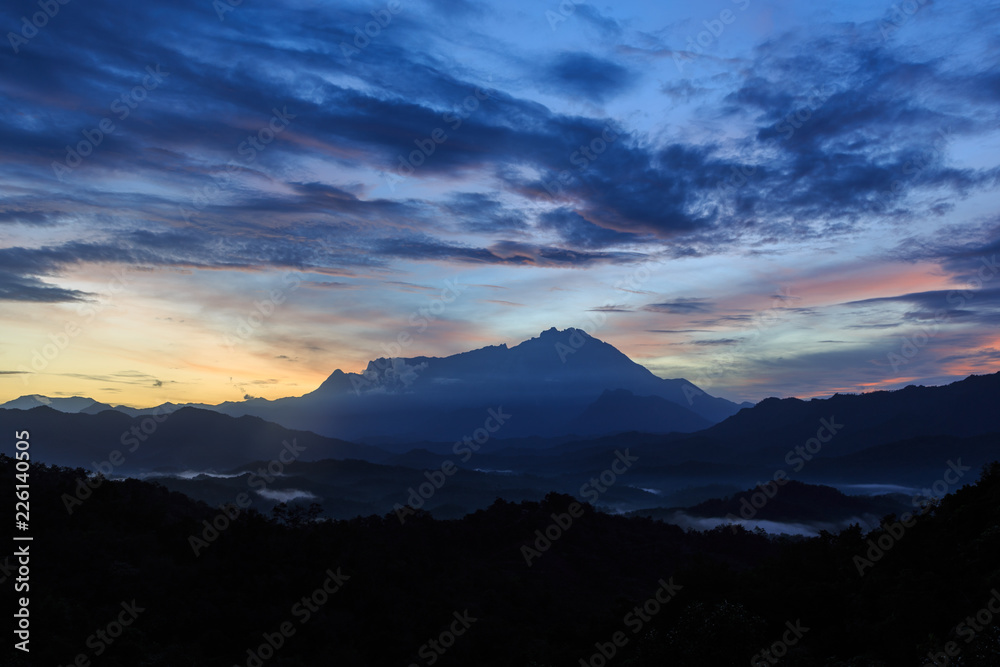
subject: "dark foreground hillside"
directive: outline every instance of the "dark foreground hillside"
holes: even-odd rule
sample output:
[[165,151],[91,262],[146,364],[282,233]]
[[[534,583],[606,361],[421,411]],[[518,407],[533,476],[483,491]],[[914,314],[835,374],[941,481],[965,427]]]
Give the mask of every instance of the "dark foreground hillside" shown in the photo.
[[[539,503],[500,502],[458,521],[436,521],[420,513],[401,523],[395,515],[322,523],[309,522],[306,510],[270,517],[246,513],[227,526],[217,510],[144,481],[104,482],[69,515],[61,496],[74,493],[81,470],[32,466],[31,656],[13,650],[9,625],[0,665],[196,666],[457,665],[561,666],[582,665],[924,665],[935,653],[939,663],[975,667],[1000,664],[1000,465],[994,463],[978,483],[962,488],[908,527],[895,523],[888,532],[863,536],[858,528],[813,539],[774,539],[730,527],[699,534],[647,519],[605,515],[553,493]],[[0,455],[0,489],[4,498],[14,498],[14,461]],[[14,575],[3,571],[5,599],[11,601]],[[216,538],[202,522],[215,520],[222,529]],[[536,531],[555,537],[550,546]],[[192,534],[205,540],[192,546]]]

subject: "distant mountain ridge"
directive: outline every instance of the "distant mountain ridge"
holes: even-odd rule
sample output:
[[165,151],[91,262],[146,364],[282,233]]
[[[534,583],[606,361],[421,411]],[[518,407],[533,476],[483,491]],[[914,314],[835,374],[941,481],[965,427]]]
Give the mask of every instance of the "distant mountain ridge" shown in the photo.
[[61,412],[94,414],[104,410],[117,409],[121,412],[123,407],[115,408],[107,404],[98,402],[94,399],[85,397],[48,397],[40,395],[25,395],[0,405],[0,408],[11,409],[29,410],[38,407],[45,406]]
[[846,455],[872,447],[908,439],[929,436],[968,437],[1000,432],[1000,372],[987,375],[971,375],[962,380],[941,386],[910,386],[892,391],[877,391],[860,394],[837,394],[825,399],[767,398],[750,410],[743,411],[699,433],[699,437],[720,441],[739,442],[743,451],[760,450],[783,455],[788,443],[800,444],[815,436],[821,420],[834,418],[842,425],[829,445],[824,445],[824,453],[831,456]]
[[[659,435],[639,432],[568,440],[539,451],[521,447],[507,451],[486,451],[476,459],[485,467],[543,474],[585,470],[612,456],[615,449],[627,447],[642,459],[641,469],[656,468],[656,477],[691,483],[735,482],[751,470],[754,484],[779,469],[802,481],[825,484],[849,482],[923,484],[934,482],[951,459],[976,468],[1000,456],[1000,372],[989,375],[974,375],[944,386],[910,386],[899,390],[835,396],[824,399],[767,399],[711,427],[696,432]],[[677,470],[691,464],[695,467],[680,475]],[[825,423],[837,431],[826,430]]]
[[292,455],[282,454],[287,442],[295,442],[295,458],[307,461],[329,458],[381,461],[390,455],[373,447],[327,438],[308,432],[287,429],[251,416],[236,418],[213,411],[187,407],[157,415],[135,418],[110,409],[96,414],[61,412],[44,405],[24,411],[0,408],[0,425],[9,430],[27,430],[33,434],[33,454],[45,462],[70,467],[82,467],[96,471],[101,463],[110,463],[115,475],[146,470],[224,470],[254,459],[268,461]]

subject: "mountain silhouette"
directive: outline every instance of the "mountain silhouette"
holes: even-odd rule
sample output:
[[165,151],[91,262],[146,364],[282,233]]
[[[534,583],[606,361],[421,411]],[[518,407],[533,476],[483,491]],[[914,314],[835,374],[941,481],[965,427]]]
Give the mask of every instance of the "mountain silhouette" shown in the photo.
[[723,451],[759,451],[783,456],[790,446],[800,445],[816,435],[823,422],[833,420],[840,425],[834,438],[823,450],[825,456],[842,456],[876,446],[913,438],[932,436],[968,437],[1000,432],[1000,372],[988,375],[976,375],[942,386],[910,386],[894,391],[877,391],[861,394],[837,394],[825,399],[767,398],[750,410],[744,410],[698,434],[711,441],[727,443]]
[[[537,460],[523,458],[523,451],[488,453],[480,457],[481,464],[535,474],[571,470],[611,457],[616,449],[627,447],[642,459],[641,469],[654,470],[662,483],[735,482],[740,479],[757,482],[780,470],[799,480],[822,484],[930,484],[940,477],[951,459],[976,468],[1000,456],[1000,376],[996,374],[969,377],[944,386],[911,386],[903,389],[807,400],[769,398],[699,432],[658,435],[635,433],[567,441],[545,451]],[[704,472],[678,474],[676,468],[696,462]]]
[[[581,330],[552,328],[516,346],[496,345],[446,357],[381,358],[371,361],[363,373],[345,373],[338,369],[314,391],[301,397],[224,403],[213,408],[231,415],[253,414],[291,428],[307,429],[336,438],[377,443],[385,446],[421,440],[454,441],[470,435],[483,427],[491,411],[501,409],[511,415],[498,432],[497,437],[557,437],[572,433],[587,410],[605,391],[624,389],[639,397],[658,397],[676,405],[657,404],[666,411],[655,420],[657,432],[690,431],[722,420],[744,407],[722,398],[712,397],[685,379],[661,379],[613,347]],[[640,410],[623,411],[617,424],[600,425],[603,432],[638,430],[651,419]]]
[[40,395],[25,395],[2,404],[0,408],[25,410],[45,406],[61,412],[72,413],[84,413],[93,414],[108,409],[114,409],[110,405],[98,402],[92,398],[82,397],[48,397]]
[[330,439],[309,432],[290,430],[251,416],[236,418],[213,411],[185,407],[170,413],[132,417],[114,410],[106,410],[96,414],[61,412],[46,406],[25,410],[0,409],[0,426],[7,429],[28,430],[38,439],[32,447],[33,456],[48,463],[71,467],[82,467],[98,472],[101,464],[111,462],[112,475],[151,470],[225,470],[255,459],[270,461],[280,456],[286,442],[294,442],[297,448],[296,458],[306,461],[327,458],[381,460],[389,455],[373,447]]
[[701,430],[713,425],[709,420],[680,405],[658,396],[638,396],[626,389],[607,390],[578,417],[573,423],[573,432],[580,435],[607,435],[621,432],[624,424],[631,430],[649,433],[692,432]]
[[[718,422],[753,404],[739,404],[711,396],[685,379],[662,379],[612,346],[578,329],[550,329],[513,347],[502,344],[444,357],[381,358],[370,361],[364,373],[333,372],[317,389],[302,396],[270,400],[258,398],[216,405],[192,404],[188,407],[212,410],[236,417],[256,416],[292,429],[308,430],[324,436],[391,447],[418,441],[454,442],[483,428],[492,410],[512,415],[495,434],[501,438],[587,436],[629,431],[692,432]],[[47,405],[61,410],[59,399],[23,397],[0,407],[19,408]],[[111,407],[76,398],[68,412],[94,412]],[[134,416],[150,411],[119,407],[113,409]],[[611,399],[602,395],[619,389],[628,392]],[[160,410],[172,410],[182,406],[165,403]]]

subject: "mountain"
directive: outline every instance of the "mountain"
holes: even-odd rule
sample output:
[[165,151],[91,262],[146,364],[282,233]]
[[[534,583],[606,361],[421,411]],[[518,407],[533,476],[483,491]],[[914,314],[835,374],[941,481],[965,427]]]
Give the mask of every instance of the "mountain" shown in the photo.
[[[364,373],[346,373],[337,369],[318,389],[301,397],[224,403],[212,408],[234,416],[253,414],[291,428],[307,429],[333,437],[388,445],[422,440],[455,442],[480,430],[498,425],[490,410],[510,415],[497,430],[497,438],[558,437],[572,433],[580,425],[598,430],[587,433],[639,430],[651,423],[657,432],[690,431],[718,422],[746,407],[706,393],[685,379],[661,379],[610,345],[578,329],[551,329],[516,346],[496,345],[446,357],[381,358],[370,362]],[[619,411],[617,423],[613,423],[607,402],[595,404],[607,390],[625,390],[639,397],[658,397],[648,405],[659,413],[653,418],[638,407]]]
[[[484,506],[497,496],[512,500],[538,497],[550,490],[581,495],[586,482],[603,474],[624,450],[635,460],[621,480],[600,494],[599,504],[618,511],[677,506],[679,497],[700,502],[771,478],[778,469],[795,481],[834,486],[843,490],[881,488],[909,493],[935,484],[953,463],[964,468],[956,483],[963,484],[984,464],[1000,457],[1000,416],[991,408],[1000,402],[1000,376],[974,376],[943,387],[910,387],[897,391],[809,400],[769,399],[694,433],[680,432],[707,424],[707,419],[658,395],[638,395],[627,389],[603,390],[594,398],[575,396],[563,414],[552,409],[555,400],[524,386],[524,396],[505,396],[490,409],[457,406],[446,413],[433,400],[424,406],[430,417],[411,413],[408,417],[434,420],[467,419],[470,440],[455,448],[456,439],[428,438],[390,447],[355,444],[298,429],[289,429],[255,416],[234,417],[212,410],[187,407],[133,417],[114,410],[66,413],[44,405],[27,410],[0,409],[0,428],[31,431],[34,459],[64,466],[103,470],[112,476],[156,472],[184,477],[164,484],[210,501],[247,481],[208,476],[189,480],[190,473],[223,472],[230,474],[251,461],[270,461],[280,456],[287,441],[303,448],[296,464],[287,466],[266,502],[301,494],[320,499],[331,516],[347,517],[359,512],[382,513],[406,499],[407,490],[450,461],[462,469],[426,505],[438,515],[456,517]],[[507,427],[524,418],[538,432],[555,425],[577,435],[552,438],[507,436]],[[396,405],[397,392],[370,390],[372,394],[340,396],[350,405]],[[301,411],[338,409],[338,398],[316,391],[318,405],[303,404]],[[408,421],[390,408],[371,419],[408,428]],[[827,440],[812,454],[799,451],[819,434]],[[403,398],[420,408],[421,392],[401,391]],[[357,459],[374,465],[315,462],[329,460]],[[295,406],[298,399],[284,399],[267,404]],[[491,349],[487,354],[503,357],[514,350]],[[494,376],[504,379],[505,366],[499,364]],[[487,422],[497,427],[495,435],[487,433]],[[434,359],[424,369],[429,380]],[[820,433],[827,423],[836,433]],[[473,449],[479,436],[491,436]],[[464,363],[449,371],[457,376]]]
[[58,397],[52,398],[40,395],[25,395],[0,405],[0,409],[10,409],[29,410],[33,408],[44,406],[66,413],[82,413],[95,414],[103,410],[114,409],[109,405],[98,402],[91,398],[83,397]]
[[622,431],[625,424],[629,430],[649,433],[690,432],[702,430],[711,426],[712,422],[689,409],[658,396],[638,396],[625,389],[607,390],[578,417],[573,422],[572,428],[574,433],[581,435],[593,435],[597,436],[614,434]]
[[386,459],[388,454],[376,448],[323,437],[309,432],[290,430],[251,416],[236,418],[213,411],[187,408],[152,416],[133,417],[111,410],[93,414],[59,412],[46,405],[28,410],[0,409],[0,427],[10,432],[27,430],[31,433],[32,457],[50,464],[99,470],[103,462],[113,476],[150,470],[201,471],[212,469],[224,470],[256,459],[270,461],[282,456],[289,459],[285,443],[293,443],[297,449],[295,457],[305,461],[332,458],[342,459],[353,458],[375,461]]
[[963,474],[958,483],[962,483],[988,463],[1000,459],[1000,431],[986,434],[964,437],[938,435],[924,436],[878,445],[843,456],[817,458],[802,470],[801,479],[848,480],[856,484],[885,484],[888,475],[894,484],[917,485],[929,484],[947,475],[952,476],[950,462],[971,469]]
[[[59,400],[25,396],[0,407],[28,409],[42,405],[69,412],[111,409],[133,416],[188,407],[217,411],[234,417],[256,416],[292,429],[308,430],[332,438],[372,443],[405,452],[414,441],[452,442],[499,425],[489,435],[502,438],[555,438],[571,435],[591,436],[630,431],[691,432],[716,423],[753,404],[738,404],[708,394],[686,380],[660,378],[612,346],[578,329],[550,329],[511,348],[504,343],[446,357],[381,358],[370,361],[364,373],[347,373],[336,369],[317,389],[302,396],[274,400],[256,399],[218,404],[165,404],[154,409],[114,408],[85,399],[65,410]],[[510,414],[500,425],[492,414]],[[626,391],[605,397],[605,392]]]
[[802,467],[802,475],[815,482],[863,478],[867,481],[889,481],[888,477],[907,470],[910,479],[922,478],[929,470],[945,466],[949,456],[967,455],[979,465],[1000,455],[1000,372],[988,375],[974,375],[944,386],[911,386],[893,391],[878,391],[861,394],[839,394],[824,399],[768,398],[702,431],[655,436],[641,433],[622,434],[611,438],[579,438],[556,446],[546,452],[554,459],[572,452],[577,456],[606,456],[617,447],[631,447],[647,464],[672,465],[690,461],[738,464],[755,467],[761,472]]
[[[815,437],[825,423],[836,425],[836,433],[822,449],[822,456],[842,456],[874,447],[913,438],[932,436],[967,437],[1000,433],[1000,372],[988,375],[976,375],[942,386],[910,386],[894,391],[877,391],[861,394],[840,394],[824,399],[769,398],[699,433],[698,437],[720,445],[719,456],[727,456],[735,450],[742,452],[759,452],[777,459],[784,457],[790,447],[798,446]],[[829,437],[829,430],[824,430],[822,435]]]
[[93,403],[78,411],[80,414],[98,414],[104,411],[111,410],[123,411],[108,404],[95,401]]
[[[944,386],[911,386],[899,390],[807,400],[769,398],[702,431],[662,434],[635,432],[571,438],[543,449],[513,445],[505,450],[485,450],[476,457],[478,467],[508,470],[521,474],[548,475],[578,473],[614,458],[614,451],[627,448],[641,460],[629,474],[629,483],[670,495],[684,488],[701,485],[758,483],[782,469],[792,479],[847,488],[858,485],[915,487],[929,485],[942,477],[952,461],[975,470],[1000,456],[1000,373],[970,377]],[[609,391],[600,403],[609,403],[626,395]]]
[[[782,486],[759,507],[751,504],[751,500],[763,497],[760,488],[748,489],[725,498],[705,501],[684,510],[689,516],[725,518],[737,517],[786,522],[838,522],[866,516],[874,517],[874,525],[882,517],[893,513],[899,515],[906,511],[915,511],[909,498],[902,495],[863,496],[847,495],[829,486],[807,484],[792,480]],[[641,511],[636,514],[649,515],[653,514]]]

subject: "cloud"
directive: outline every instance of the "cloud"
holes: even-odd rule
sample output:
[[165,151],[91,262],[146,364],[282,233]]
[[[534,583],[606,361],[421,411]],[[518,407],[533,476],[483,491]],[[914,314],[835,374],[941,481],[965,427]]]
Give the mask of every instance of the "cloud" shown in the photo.
[[703,346],[730,345],[738,343],[739,339],[726,338],[722,339],[704,339],[691,341],[693,344]]
[[928,235],[906,237],[886,254],[893,259],[907,262],[928,261],[938,262],[947,273],[967,283],[989,281],[997,277],[1000,267],[997,262],[997,257],[1000,252],[1000,220],[995,215],[974,223],[945,225]]
[[553,230],[558,233],[562,240],[572,247],[591,248],[598,248],[632,242],[638,240],[637,235],[620,232],[602,227],[591,222],[579,214],[567,208],[563,207],[541,214],[539,221],[539,228]]
[[578,266],[628,262],[636,262],[643,259],[644,255],[632,252],[580,251],[508,241],[492,244],[489,251],[505,263],[518,265],[553,266]]
[[619,22],[612,17],[603,15],[594,5],[588,3],[576,4],[575,10],[575,14],[583,19],[597,29],[601,35],[612,37],[616,37],[620,35],[623,29]]
[[488,300],[483,300],[484,302],[497,304],[502,306],[519,307],[525,307],[525,304],[503,300],[487,299]]
[[292,502],[298,500],[315,500],[319,497],[310,492],[296,489],[264,489],[256,492],[261,496],[270,500],[278,501],[283,503]]
[[899,327],[903,323],[899,322],[891,322],[887,323],[873,323],[863,324],[847,325],[843,328],[850,329],[890,329]]
[[[984,130],[983,115],[977,111],[985,106],[980,88],[991,85],[997,74],[988,68],[955,70],[947,61],[912,60],[912,55],[894,49],[881,39],[874,24],[830,26],[806,42],[793,33],[760,44],[742,86],[728,95],[729,115],[751,118],[758,128],[752,142],[768,146],[774,154],[765,171],[751,178],[750,191],[741,201],[754,213],[793,215],[820,221],[842,219],[848,229],[856,225],[860,216],[901,219],[931,210],[928,203],[916,195],[938,189],[948,190],[954,199],[997,182],[997,169],[955,168],[945,159],[951,142]],[[963,99],[968,107],[956,114],[954,104],[943,102],[946,89],[950,99]]]
[[30,277],[12,275],[8,272],[0,271],[0,300],[45,303],[72,302],[85,300],[87,293],[77,290],[60,288],[45,283],[40,280]]
[[350,283],[335,281],[303,281],[297,284],[301,287],[326,290],[349,290],[358,289],[360,285]]
[[951,305],[971,303],[988,304],[992,306],[1000,306],[1000,284],[996,287],[973,290],[963,288],[952,290],[935,290],[872,298],[848,302],[843,305],[850,306],[861,306],[880,305],[892,303],[900,303],[918,306],[924,311],[931,311],[943,309],[946,305]]
[[646,311],[676,314],[692,314],[697,313],[710,312],[712,308],[712,303],[710,300],[701,298],[681,298],[670,301],[650,304],[648,304],[642,308]]
[[668,334],[689,333],[709,333],[712,331],[708,329],[679,329],[675,330],[655,329],[647,329],[646,331],[650,333]]
[[163,386],[163,382],[155,377],[145,373],[137,371],[122,371],[105,375],[78,373],[62,373],[62,376],[96,382],[101,382],[119,384],[138,385],[158,388]]
[[19,247],[0,248],[0,300],[44,303],[75,302],[85,301],[91,295],[81,290],[63,288],[44,281],[42,278],[58,277],[66,266],[84,261],[99,261],[99,255],[91,252],[95,247],[81,244],[70,244],[60,249],[31,249]]
[[[195,2],[135,8],[113,35],[97,19],[101,9],[52,24],[20,54],[2,96],[8,107],[46,112],[47,125],[8,112],[0,129],[6,152],[41,183],[72,194],[87,220],[97,209],[114,210],[155,234],[182,223],[177,207],[184,204],[204,236],[224,230],[281,230],[289,236],[262,249],[260,266],[284,264],[281,255],[305,255],[319,228],[344,251],[315,264],[377,264],[370,241],[403,229],[431,236],[443,213],[467,232],[532,243],[530,203],[556,201],[591,225],[562,223],[573,248],[601,248],[621,240],[657,246],[668,240],[673,257],[720,253],[744,239],[806,240],[853,232],[872,214],[895,219],[940,209],[940,202],[910,200],[914,196],[942,188],[960,197],[997,183],[997,169],[953,168],[945,158],[950,144],[988,129],[998,76],[990,66],[957,68],[949,59],[921,59],[881,38],[876,23],[820,25],[765,41],[725,84],[700,82],[672,86],[683,97],[705,90],[724,94],[723,115],[751,122],[752,133],[731,142],[656,138],[628,127],[581,171],[571,160],[578,150],[603,134],[612,119],[574,116],[498,89],[482,100],[473,96],[483,79],[445,59],[415,56],[410,45],[433,36],[442,16],[469,21],[472,8],[467,2],[441,1],[434,17],[402,12],[347,69],[325,49],[347,38],[367,13],[348,7],[319,7],[280,13],[265,7],[239,7],[220,26],[212,12]],[[505,197],[464,190],[446,200],[369,195],[378,184],[316,182],[290,175],[301,160],[322,161],[342,171],[369,170],[390,174],[438,128],[448,136],[403,183],[439,178],[499,178]],[[629,66],[592,52],[566,51],[544,55],[530,78],[564,94],[601,102],[633,91],[639,76]],[[62,184],[55,180],[50,164],[65,157],[65,147],[110,114],[118,126]],[[40,190],[0,217],[36,225],[51,224],[66,207]],[[125,118],[118,121],[110,106],[144,79],[146,66],[159,64],[171,75]],[[287,108],[296,118],[250,161],[239,149],[246,139],[266,126],[274,108]],[[118,170],[157,182],[161,192],[109,193],[100,187],[100,177]],[[625,25],[584,3],[575,13],[604,34],[621,33]],[[208,184],[215,194],[199,209],[190,204]],[[553,195],[545,189],[564,171],[572,176]],[[753,172],[743,184],[732,183],[733,169]],[[56,105],[45,90],[56,90],[73,104]],[[203,40],[219,28],[228,39]],[[475,109],[461,111],[472,94]],[[239,56],[240,68],[226,66]]]
[[[681,12],[650,20],[626,7],[579,4],[550,40],[537,40],[532,26],[550,35],[542,12],[504,11],[465,0],[434,0],[426,12],[403,10],[364,49],[347,59],[341,49],[371,17],[369,6],[320,3],[293,7],[243,3],[219,21],[210,3],[199,0],[139,3],[126,9],[106,0],[69,4],[18,53],[0,51],[5,76],[0,91],[0,223],[6,238],[0,253],[0,299],[18,306],[95,301],[88,279],[126,265],[152,268],[158,293],[210,300],[177,288],[176,276],[211,269],[231,291],[254,290],[256,274],[280,270],[307,274],[304,295],[325,305],[360,288],[372,302],[432,283],[435,275],[456,270],[479,274],[472,280],[513,290],[487,307],[531,303],[520,286],[547,270],[538,293],[551,293],[559,270],[588,268],[601,281],[606,267],[657,258],[672,268],[690,263],[706,269],[686,300],[646,296],[637,318],[689,318],[656,332],[684,334],[751,323],[754,314],[732,308],[711,282],[723,269],[739,279],[762,256],[793,277],[811,252],[854,254],[875,243],[866,259],[883,264],[934,264],[962,291],[1000,248],[995,196],[1000,175],[994,152],[1000,80],[990,36],[998,33],[1000,14],[979,8],[928,2],[914,22],[885,39],[870,12],[803,13],[803,27],[772,35],[743,23],[732,26],[725,49],[686,63],[684,77],[673,75]],[[852,355],[810,358],[818,367],[796,366],[778,381],[789,387],[852,363],[880,371],[884,339],[924,325],[937,309],[946,308],[957,328],[985,329],[997,322],[994,288],[986,282],[962,303],[948,303],[949,291],[895,295],[895,287],[863,292],[884,299],[841,303],[831,310],[839,318],[816,338],[852,340]],[[107,117],[115,125],[74,169],[58,177],[54,170]],[[941,332],[942,352],[925,357],[929,375],[937,355],[961,364],[952,345],[973,344],[986,364],[987,338],[963,340]],[[121,102],[148,78],[148,66],[168,74],[123,116]],[[0,25],[18,26],[24,8],[0,7]],[[290,119],[279,133],[269,128],[277,111]],[[808,327],[793,334],[811,343]],[[582,307],[562,299],[557,308]]]
[[58,224],[59,220],[63,215],[61,211],[55,210],[48,211],[44,210],[21,210],[8,208],[0,210],[0,225],[5,224],[21,224],[39,226],[49,226]]
[[566,52],[558,55],[545,65],[541,77],[543,82],[568,95],[582,97],[598,102],[605,102],[626,90],[633,84],[635,77],[629,69],[610,60],[600,58],[590,53],[582,52]]
[[452,196],[450,201],[442,206],[445,212],[461,223],[466,229],[476,232],[492,233],[517,232],[526,230],[526,222],[524,216],[513,210],[506,208],[500,201],[486,194],[471,192],[461,192]]

